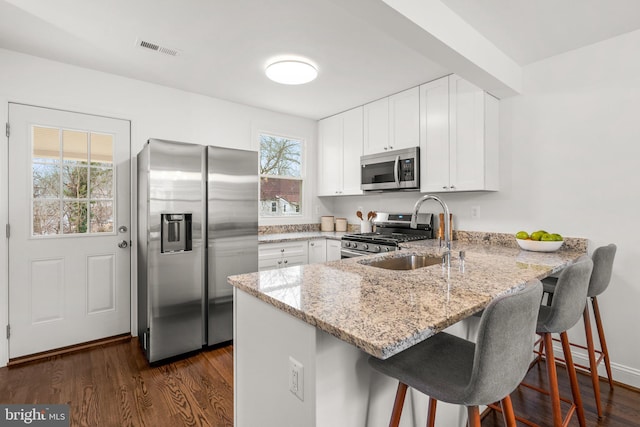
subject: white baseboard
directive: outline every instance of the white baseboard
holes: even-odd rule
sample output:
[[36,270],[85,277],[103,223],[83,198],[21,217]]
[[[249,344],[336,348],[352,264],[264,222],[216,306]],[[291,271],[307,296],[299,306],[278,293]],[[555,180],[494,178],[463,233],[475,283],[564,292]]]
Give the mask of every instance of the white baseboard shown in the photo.
[[[633,368],[623,365],[611,362],[611,367],[613,380],[617,382],[637,388],[640,388],[640,369]],[[578,351],[572,348],[572,355],[574,362],[583,365],[588,366],[589,364],[588,354],[584,351]],[[604,378],[608,378],[603,361],[598,368],[598,375]],[[561,345],[557,343],[554,343],[554,354],[562,356],[563,352]]]

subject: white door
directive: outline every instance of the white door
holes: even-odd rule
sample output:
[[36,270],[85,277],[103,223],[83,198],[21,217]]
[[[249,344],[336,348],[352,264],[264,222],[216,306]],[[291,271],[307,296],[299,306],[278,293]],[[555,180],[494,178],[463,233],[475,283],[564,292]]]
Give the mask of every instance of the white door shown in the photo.
[[10,136],[9,141],[9,313],[10,325],[9,356],[13,358],[130,332],[130,121],[9,103]]

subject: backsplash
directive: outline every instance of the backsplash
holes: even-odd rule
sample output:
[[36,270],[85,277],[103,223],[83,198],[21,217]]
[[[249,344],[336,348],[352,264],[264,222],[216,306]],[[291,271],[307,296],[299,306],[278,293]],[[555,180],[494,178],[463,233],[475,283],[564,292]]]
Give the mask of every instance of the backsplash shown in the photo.
[[320,232],[320,224],[318,223],[316,224],[294,224],[280,225],[258,226],[258,235],[271,234],[289,233],[308,232]]
[[[320,222],[315,224],[296,224],[280,225],[258,226],[258,235],[273,234],[288,233],[311,232],[319,232],[321,226]],[[360,232],[360,224],[352,224],[348,223],[347,226],[347,232],[352,233],[356,233]]]

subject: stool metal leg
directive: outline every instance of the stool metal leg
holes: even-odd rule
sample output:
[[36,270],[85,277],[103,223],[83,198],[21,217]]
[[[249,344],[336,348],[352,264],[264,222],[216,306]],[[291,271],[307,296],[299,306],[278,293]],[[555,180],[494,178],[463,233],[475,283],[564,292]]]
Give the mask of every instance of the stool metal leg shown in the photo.
[[602,416],[601,402],[600,395],[599,378],[595,353],[589,310],[588,306],[586,304],[583,315],[589,362],[589,368],[591,376],[593,389],[596,402],[597,415],[600,419]]
[[566,331],[560,334],[561,338],[564,355],[565,358],[567,371],[570,379],[572,395],[573,395],[573,400],[578,416],[579,424],[581,427],[585,427],[586,423],[577,377],[575,367],[573,363],[569,340]]
[[613,388],[613,382],[610,363],[609,355],[607,346],[603,327],[599,309],[597,299],[595,296],[591,298],[594,315],[598,332],[601,349],[604,356],[604,360],[609,382],[610,387]]
[[478,406],[469,406],[468,408],[467,406],[468,414],[468,426],[471,427],[481,427],[481,422],[480,417],[479,410]]
[[553,423],[554,427],[561,427],[563,423],[560,404],[560,399],[557,378],[556,366],[553,351],[553,343],[551,333],[544,333],[543,336],[547,371],[549,383],[549,393],[551,398],[552,404]]
[[511,400],[509,395],[500,401],[502,409],[504,421],[507,427],[516,427],[516,420]]
[[427,427],[435,427],[435,420],[436,410],[437,400],[432,398],[433,397],[429,397],[428,415],[427,422]]
[[398,427],[400,420],[405,398],[408,386],[405,383],[399,382],[395,399],[391,417],[389,427]]

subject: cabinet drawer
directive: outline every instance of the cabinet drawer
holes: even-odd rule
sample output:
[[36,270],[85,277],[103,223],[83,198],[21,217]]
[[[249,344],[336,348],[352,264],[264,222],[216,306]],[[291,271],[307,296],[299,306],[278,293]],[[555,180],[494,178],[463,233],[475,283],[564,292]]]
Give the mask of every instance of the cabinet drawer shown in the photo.
[[259,245],[259,259],[269,259],[281,257],[303,256],[307,256],[307,241],[298,241],[300,242],[273,243],[263,244]]

